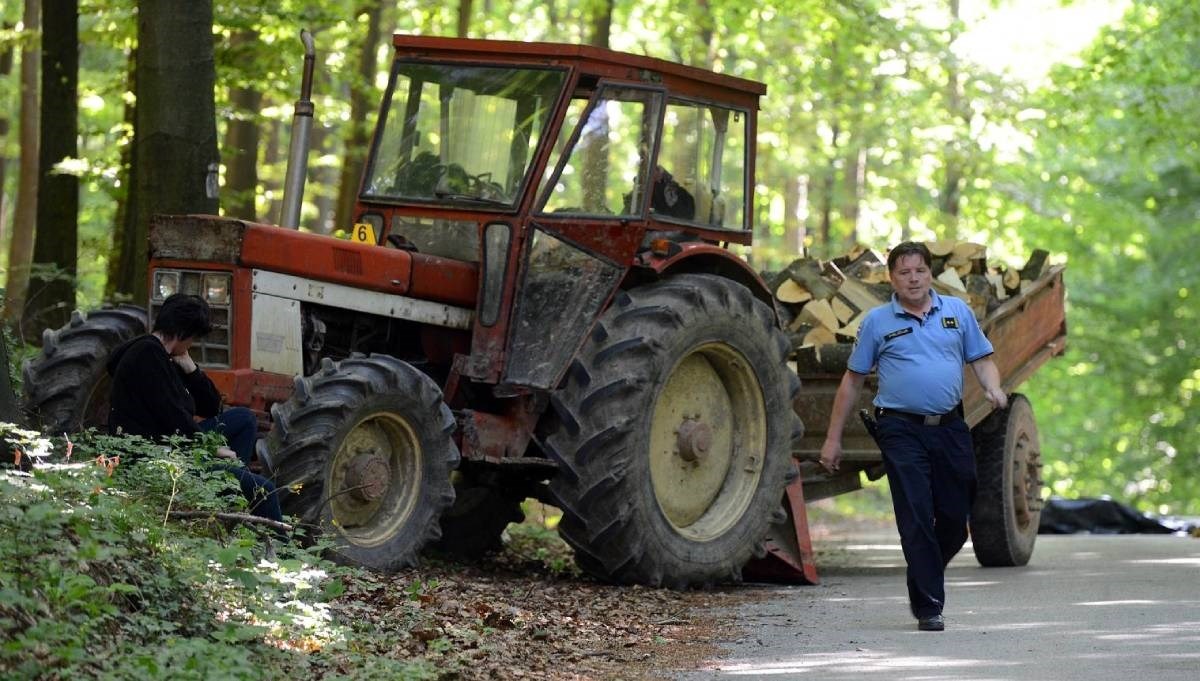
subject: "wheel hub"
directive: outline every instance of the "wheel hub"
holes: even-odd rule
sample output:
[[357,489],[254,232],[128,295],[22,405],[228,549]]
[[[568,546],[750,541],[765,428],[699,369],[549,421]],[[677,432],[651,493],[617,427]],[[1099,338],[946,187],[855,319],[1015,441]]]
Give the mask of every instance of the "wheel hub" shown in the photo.
[[686,418],[676,431],[677,438],[676,447],[676,452],[680,458],[689,463],[699,463],[702,458],[707,455],[712,445],[713,439],[712,429],[708,423],[700,420],[700,414]]
[[348,493],[360,500],[366,502],[376,501],[386,494],[390,477],[390,468],[385,457],[379,454],[374,449],[360,449],[355,452],[354,458],[347,464],[345,483]]
[[698,346],[678,360],[656,396],[649,427],[648,453],[652,487],[661,512],[676,531],[694,541],[710,541],[737,524],[757,489],[766,437],[766,410],[755,371],[736,349],[724,343],[714,342]]

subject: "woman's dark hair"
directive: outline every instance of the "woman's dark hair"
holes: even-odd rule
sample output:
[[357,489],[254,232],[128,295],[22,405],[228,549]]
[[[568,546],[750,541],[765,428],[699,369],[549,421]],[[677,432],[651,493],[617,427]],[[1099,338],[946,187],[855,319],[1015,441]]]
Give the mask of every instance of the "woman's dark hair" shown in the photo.
[[208,303],[198,296],[189,294],[177,293],[170,296],[164,301],[155,318],[152,330],[165,336],[183,340],[203,337],[211,331],[210,313]]
[[932,257],[930,252],[924,243],[908,241],[900,243],[889,252],[887,260],[889,274],[893,269],[896,262],[902,257],[916,254],[921,256],[926,267],[932,268]]

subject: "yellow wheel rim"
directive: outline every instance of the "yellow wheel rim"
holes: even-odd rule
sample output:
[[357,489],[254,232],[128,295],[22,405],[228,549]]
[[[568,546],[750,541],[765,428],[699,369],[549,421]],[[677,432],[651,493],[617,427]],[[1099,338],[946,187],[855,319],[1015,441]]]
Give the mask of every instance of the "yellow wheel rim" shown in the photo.
[[356,422],[342,441],[329,466],[327,479],[328,501],[333,523],[341,535],[354,544],[368,547],[382,544],[395,535],[411,516],[420,493],[422,452],[418,438],[406,420],[391,412],[374,412]]
[[766,410],[759,382],[752,367],[737,350],[723,343],[710,343],[695,348],[677,362],[654,402],[649,440],[649,461],[653,490],[660,509],[677,532],[693,541],[707,541],[722,535],[737,523],[753,500],[761,476],[767,435]]

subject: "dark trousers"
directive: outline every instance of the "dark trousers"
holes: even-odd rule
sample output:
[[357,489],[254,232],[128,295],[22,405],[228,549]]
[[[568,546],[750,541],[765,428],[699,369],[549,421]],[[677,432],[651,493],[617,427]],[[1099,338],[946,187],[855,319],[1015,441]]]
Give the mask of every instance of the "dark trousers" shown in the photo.
[[922,618],[941,613],[945,602],[944,569],[966,541],[968,517],[975,493],[975,465],[972,438],[967,424],[959,419],[937,426],[928,426],[893,416],[879,418],[879,440],[891,491],[897,526],[907,566],[907,581],[911,612],[915,617]]
[[238,479],[243,494],[250,503],[250,510],[254,515],[282,522],[282,514],[277,492],[274,483],[262,476],[255,474],[247,467],[253,458],[254,446],[257,439],[257,419],[249,409],[242,407],[233,407],[214,417],[203,420],[197,426],[202,430],[208,432],[218,432],[224,435],[229,444],[242,462],[241,466],[229,465],[223,467]]

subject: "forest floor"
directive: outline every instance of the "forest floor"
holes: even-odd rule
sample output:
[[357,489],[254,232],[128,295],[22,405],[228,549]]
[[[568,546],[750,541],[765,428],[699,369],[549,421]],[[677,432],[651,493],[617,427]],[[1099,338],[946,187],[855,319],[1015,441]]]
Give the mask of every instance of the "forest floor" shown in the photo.
[[[738,618],[713,615],[748,607],[772,594],[760,585],[731,584],[705,590],[682,591],[601,584],[579,573],[571,561],[571,551],[554,532],[539,525],[536,521],[508,528],[504,552],[473,564],[427,561],[420,568],[389,575],[362,574],[346,584],[347,591],[334,605],[343,621],[362,622],[373,638],[394,641],[388,656],[431,663],[442,679],[528,679],[533,680],[662,679],[700,668],[721,657],[721,644],[742,637]],[[855,521],[824,518],[819,511],[812,527],[814,539],[842,534],[852,527],[883,528],[879,520]]]
[[[429,662],[441,679],[520,679],[539,680],[644,679],[668,678],[674,671],[695,669],[720,652],[714,642],[734,637],[733,623],[710,617],[707,613],[746,604],[748,597],[738,586],[686,592],[631,586],[606,586],[578,573],[570,562],[570,551],[552,531],[529,531],[526,526],[512,526],[507,546],[501,554],[473,564],[428,561],[420,568],[389,575],[362,574],[346,584],[347,590],[334,606],[343,621],[370,623],[362,629],[397,645],[388,656]],[[338,670],[353,676],[353,669]]]

